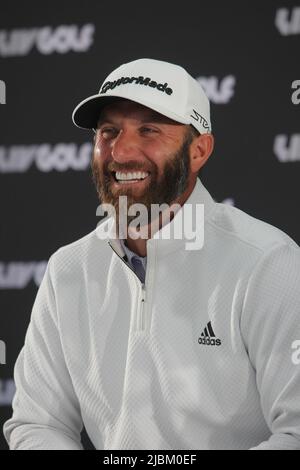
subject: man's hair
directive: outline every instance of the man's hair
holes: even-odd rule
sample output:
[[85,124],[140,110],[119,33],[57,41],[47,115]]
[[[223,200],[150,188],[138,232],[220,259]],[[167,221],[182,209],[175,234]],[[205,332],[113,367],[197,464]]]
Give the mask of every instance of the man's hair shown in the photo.
[[[190,125],[189,124],[187,131],[186,138],[190,146],[194,139],[200,135],[200,133],[194,126]],[[199,178],[202,168],[200,168],[197,175]]]
[[188,132],[192,138],[193,140],[196,136],[197,138],[200,134],[200,133],[194,126],[190,125],[189,124],[189,128]]

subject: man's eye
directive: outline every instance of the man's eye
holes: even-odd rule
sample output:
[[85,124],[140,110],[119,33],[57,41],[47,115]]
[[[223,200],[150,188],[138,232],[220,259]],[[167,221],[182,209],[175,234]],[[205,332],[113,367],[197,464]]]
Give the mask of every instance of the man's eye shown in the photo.
[[117,129],[113,128],[103,128],[101,129],[100,130],[100,134],[105,138],[111,138],[116,136],[118,132]]
[[141,132],[146,134],[157,133],[158,131],[156,129],[144,126],[141,128],[140,129]]

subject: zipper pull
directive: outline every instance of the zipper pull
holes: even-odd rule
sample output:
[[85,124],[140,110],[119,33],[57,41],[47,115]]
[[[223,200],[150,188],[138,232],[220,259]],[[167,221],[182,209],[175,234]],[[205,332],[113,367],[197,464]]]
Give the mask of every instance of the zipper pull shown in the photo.
[[145,297],[146,293],[145,284],[142,284],[142,302],[146,301],[145,300]]
[[145,286],[146,285],[142,284],[142,297],[141,301],[140,318],[140,329],[143,330],[144,330],[145,326],[145,316],[144,318],[145,312],[145,295],[146,293]]

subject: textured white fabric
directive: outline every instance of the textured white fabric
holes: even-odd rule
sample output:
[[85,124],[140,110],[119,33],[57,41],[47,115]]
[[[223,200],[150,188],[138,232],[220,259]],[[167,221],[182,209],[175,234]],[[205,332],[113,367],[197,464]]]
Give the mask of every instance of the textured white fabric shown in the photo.
[[[51,257],[36,298],[24,346],[15,365],[16,394],[13,402],[14,414],[3,428],[11,449],[81,449],[80,432],[84,425],[96,449],[300,449],[300,367],[292,362],[292,342],[300,338],[300,251],[298,246],[283,232],[230,206],[215,203],[199,180],[187,203],[205,203],[205,243],[200,251],[185,250],[185,239],[162,240],[156,235],[147,242],[147,264],[145,290],[130,267],[122,259],[122,250],[117,240],[109,240],[112,219],[106,220],[87,236],[56,251]],[[211,327],[220,346],[200,344],[198,340]],[[106,232],[107,239],[100,239]]]

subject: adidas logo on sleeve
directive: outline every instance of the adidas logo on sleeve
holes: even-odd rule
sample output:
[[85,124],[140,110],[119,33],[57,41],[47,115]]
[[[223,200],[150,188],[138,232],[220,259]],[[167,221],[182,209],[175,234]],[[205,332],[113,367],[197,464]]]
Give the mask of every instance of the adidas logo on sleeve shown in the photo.
[[211,322],[210,321],[205,328],[201,335],[198,339],[198,343],[202,345],[213,346],[220,346],[222,343],[220,339],[215,337],[216,336],[212,327]]

